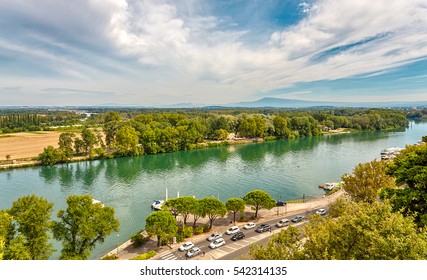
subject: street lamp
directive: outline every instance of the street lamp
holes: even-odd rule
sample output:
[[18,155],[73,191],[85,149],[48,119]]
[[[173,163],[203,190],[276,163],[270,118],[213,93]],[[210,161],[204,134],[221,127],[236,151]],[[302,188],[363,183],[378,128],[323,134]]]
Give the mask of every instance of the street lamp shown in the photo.
[[117,253],[116,254],[118,258],[119,256],[119,239],[118,241],[119,234],[117,234]]

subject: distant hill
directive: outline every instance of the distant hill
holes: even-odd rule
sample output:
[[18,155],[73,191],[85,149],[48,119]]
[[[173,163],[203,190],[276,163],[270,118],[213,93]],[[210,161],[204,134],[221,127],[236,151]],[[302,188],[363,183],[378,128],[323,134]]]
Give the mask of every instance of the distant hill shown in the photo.
[[238,107],[255,108],[259,107],[284,108],[298,108],[321,107],[360,107],[375,108],[401,107],[422,106],[427,106],[427,101],[419,102],[340,102],[318,101],[308,101],[292,99],[287,99],[267,97],[251,102],[242,102],[223,105],[225,107]]

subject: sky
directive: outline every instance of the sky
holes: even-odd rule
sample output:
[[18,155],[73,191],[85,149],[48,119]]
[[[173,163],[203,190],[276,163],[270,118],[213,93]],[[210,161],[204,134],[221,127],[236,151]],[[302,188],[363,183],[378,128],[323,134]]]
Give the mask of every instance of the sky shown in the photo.
[[159,106],[181,103],[208,105],[219,105],[243,101],[253,101],[266,97],[319,101],[427,101],[427,2],[423,0],[252,0],[152,0],[0,0],[0,106],[121,105]]

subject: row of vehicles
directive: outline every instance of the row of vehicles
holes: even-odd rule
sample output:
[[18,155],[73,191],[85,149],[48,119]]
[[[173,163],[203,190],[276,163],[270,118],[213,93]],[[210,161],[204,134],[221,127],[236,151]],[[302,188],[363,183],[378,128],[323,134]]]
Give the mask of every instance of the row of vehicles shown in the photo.
[[[190,258],[198,255],[203,253],[200,248],[197,247],[190,241],[184,243],[179,247],[179,251],[186,252],[186,257]],[[225,245],[225,241],[221,232],[214,232],[205,239],[210,242],[209,248],[214,249]],[[238,226],[232,226],[225,231],[225,235],[232,235],[231,240],[236,241],[245,238],[245,234],[240,229]],[[271,232],[271,225],[267,224],[261,224],[257,228],[255,222],[249,222],[243,226],[243,229],[248,230],[256,227],[255,232],[261,233],[269,231]],[[284,218],[282,219],[275,224],[276,227],[280,228],[288,226],[292,223],[290,222],[296,223],[301,222],[306,217],[298,215],[289,220],[290,219]],[[326,209],[321,208],[314,213],[320,215],[324,215],[327,213]]]

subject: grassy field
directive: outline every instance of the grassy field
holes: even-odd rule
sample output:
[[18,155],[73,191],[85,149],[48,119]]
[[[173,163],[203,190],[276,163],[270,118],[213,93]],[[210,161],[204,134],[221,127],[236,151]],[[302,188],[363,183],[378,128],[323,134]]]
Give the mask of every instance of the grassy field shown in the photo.
[[50,145],[58,148],[58,143],[59,135],[63,132],[53,131],[47,131],[45,132],[34,132],[36,133],[26,132],[9,134],[5,134],[1,135],[0,140],[0,160],[5,160],[7,155],[10,155],[11,160],[37,157],[43,150],[46,147]]

